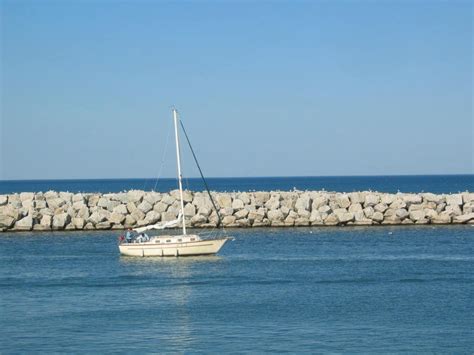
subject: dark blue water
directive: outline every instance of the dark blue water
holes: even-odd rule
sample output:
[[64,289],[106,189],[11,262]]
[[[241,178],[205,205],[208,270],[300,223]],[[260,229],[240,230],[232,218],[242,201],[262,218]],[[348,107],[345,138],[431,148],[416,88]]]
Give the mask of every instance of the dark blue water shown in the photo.
[[156,259],[120,257],[115,243],[116,235],[110,232],[77,233],[0,234],[0,353],[65,352],[278,352],[403,352],[473,353],[474,347],[474,226],[432,227],[274,229],[232,230],[236,240],[226,246],[218,257]]
[[[318,177],[260,177],[238,178],[211,178],[207,179],[210,189],[217,191],[291,190],[295,188],[301,190],[321,190],[347,192],[369,190],[384,192],[417,192],[454,193],[468,191],[474,191],[474,175],[420,175],[418,176],[370,176]],[[0,194],[19,192],[34,192],[51,190],[77,192],[117,192],[132,189],[167,191],[178,188],[176,179],[102,179],[100,180],[38,180],[0,181]],[[200,178],[184,179],[184,187],[196,191],[204,191],[204,186]]]

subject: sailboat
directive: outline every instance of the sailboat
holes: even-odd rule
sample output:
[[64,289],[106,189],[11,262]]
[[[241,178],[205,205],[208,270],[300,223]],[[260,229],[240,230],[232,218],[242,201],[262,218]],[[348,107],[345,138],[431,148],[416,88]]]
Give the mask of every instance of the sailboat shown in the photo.
[[[198,167],[206,187],[209,196],[218,216],[218,226],[221,219],[218,211],[203,175],[183,125],[178,116],[177,110],[173,107],[173,115],[175,134],[177,165],[178,182],[181,210],[176,220],[135,228],[136,235],[130,239],[120,238],[119,243],[120,254],[125,256],[154,257],[212,255],[217,253],[227,241],[234,238],[225,236],[220,238],[205,239],[196,234],[187,234],[185,219],[181,167],[180,146],[179,137],[178,122],[179,122],[185,134],[195,161]],[[143,232],[153,230],[163,230],[167,228],[177,227],[181,222],[182,226],[182,234],[178,235],[161,235],[149,237]]]

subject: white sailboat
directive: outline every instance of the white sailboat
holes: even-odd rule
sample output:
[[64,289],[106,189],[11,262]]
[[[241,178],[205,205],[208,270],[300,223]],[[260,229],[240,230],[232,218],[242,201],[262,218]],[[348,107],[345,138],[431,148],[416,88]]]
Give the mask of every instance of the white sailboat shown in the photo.
[[[145,257],[151,256],[155,257],[176,256],[186,256],[209,255],[216,254],[228,240],[233,238],[227,237],[208,239],[202,239],[198,234],[187,234],[185,220],[182,181],[180,150],[178,126],[178,115],[176,109],[173,108],[173,116],[175,132],[177,163],[178,181],[180,196],[181,211],[176,220],[146,226],[134,229],[135,232],[140,234],[134,238],[129,240],[122,238],[119,243],[119,248],[121,255]],[[181,221],[182,225],[182,235],[162,235],[150,237],[143,233],[150,230],[164,230],[164,229],[178,226]],[[209,194],[212,202],[212,196]]]

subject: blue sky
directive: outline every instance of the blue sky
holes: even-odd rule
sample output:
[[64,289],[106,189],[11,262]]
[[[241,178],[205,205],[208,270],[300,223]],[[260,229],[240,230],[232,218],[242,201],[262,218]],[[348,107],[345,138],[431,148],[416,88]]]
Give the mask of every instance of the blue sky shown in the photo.
[[[165,153],[165,142],[171,128],[171,105],[177,105],[206,176],[386,175],[474,173],[473,83],[473,3],[468,1],[106,1],[15,1],[1,0],[1,148],[0,179],[31,179],[152,177],[158,174],[164,155],[163,177],[176,175],[172,135]],[[198,176],[188,152],[184,149],[184,175]]]

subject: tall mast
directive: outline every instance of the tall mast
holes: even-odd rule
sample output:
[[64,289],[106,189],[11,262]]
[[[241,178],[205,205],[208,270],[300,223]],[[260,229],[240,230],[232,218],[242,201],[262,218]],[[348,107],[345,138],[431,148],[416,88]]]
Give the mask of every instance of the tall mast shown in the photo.
[[182,221],[183,235],[186,235],[185,217],[184,212],[184,204],[182,184],[181,164],[180,157],[180,147],[179,143],[178,124],[178,118],[177,111],[174,107],[173,110],[173,114],[175,130],[176,151],[177,155],[177,160],[178,180],[180,195]]

